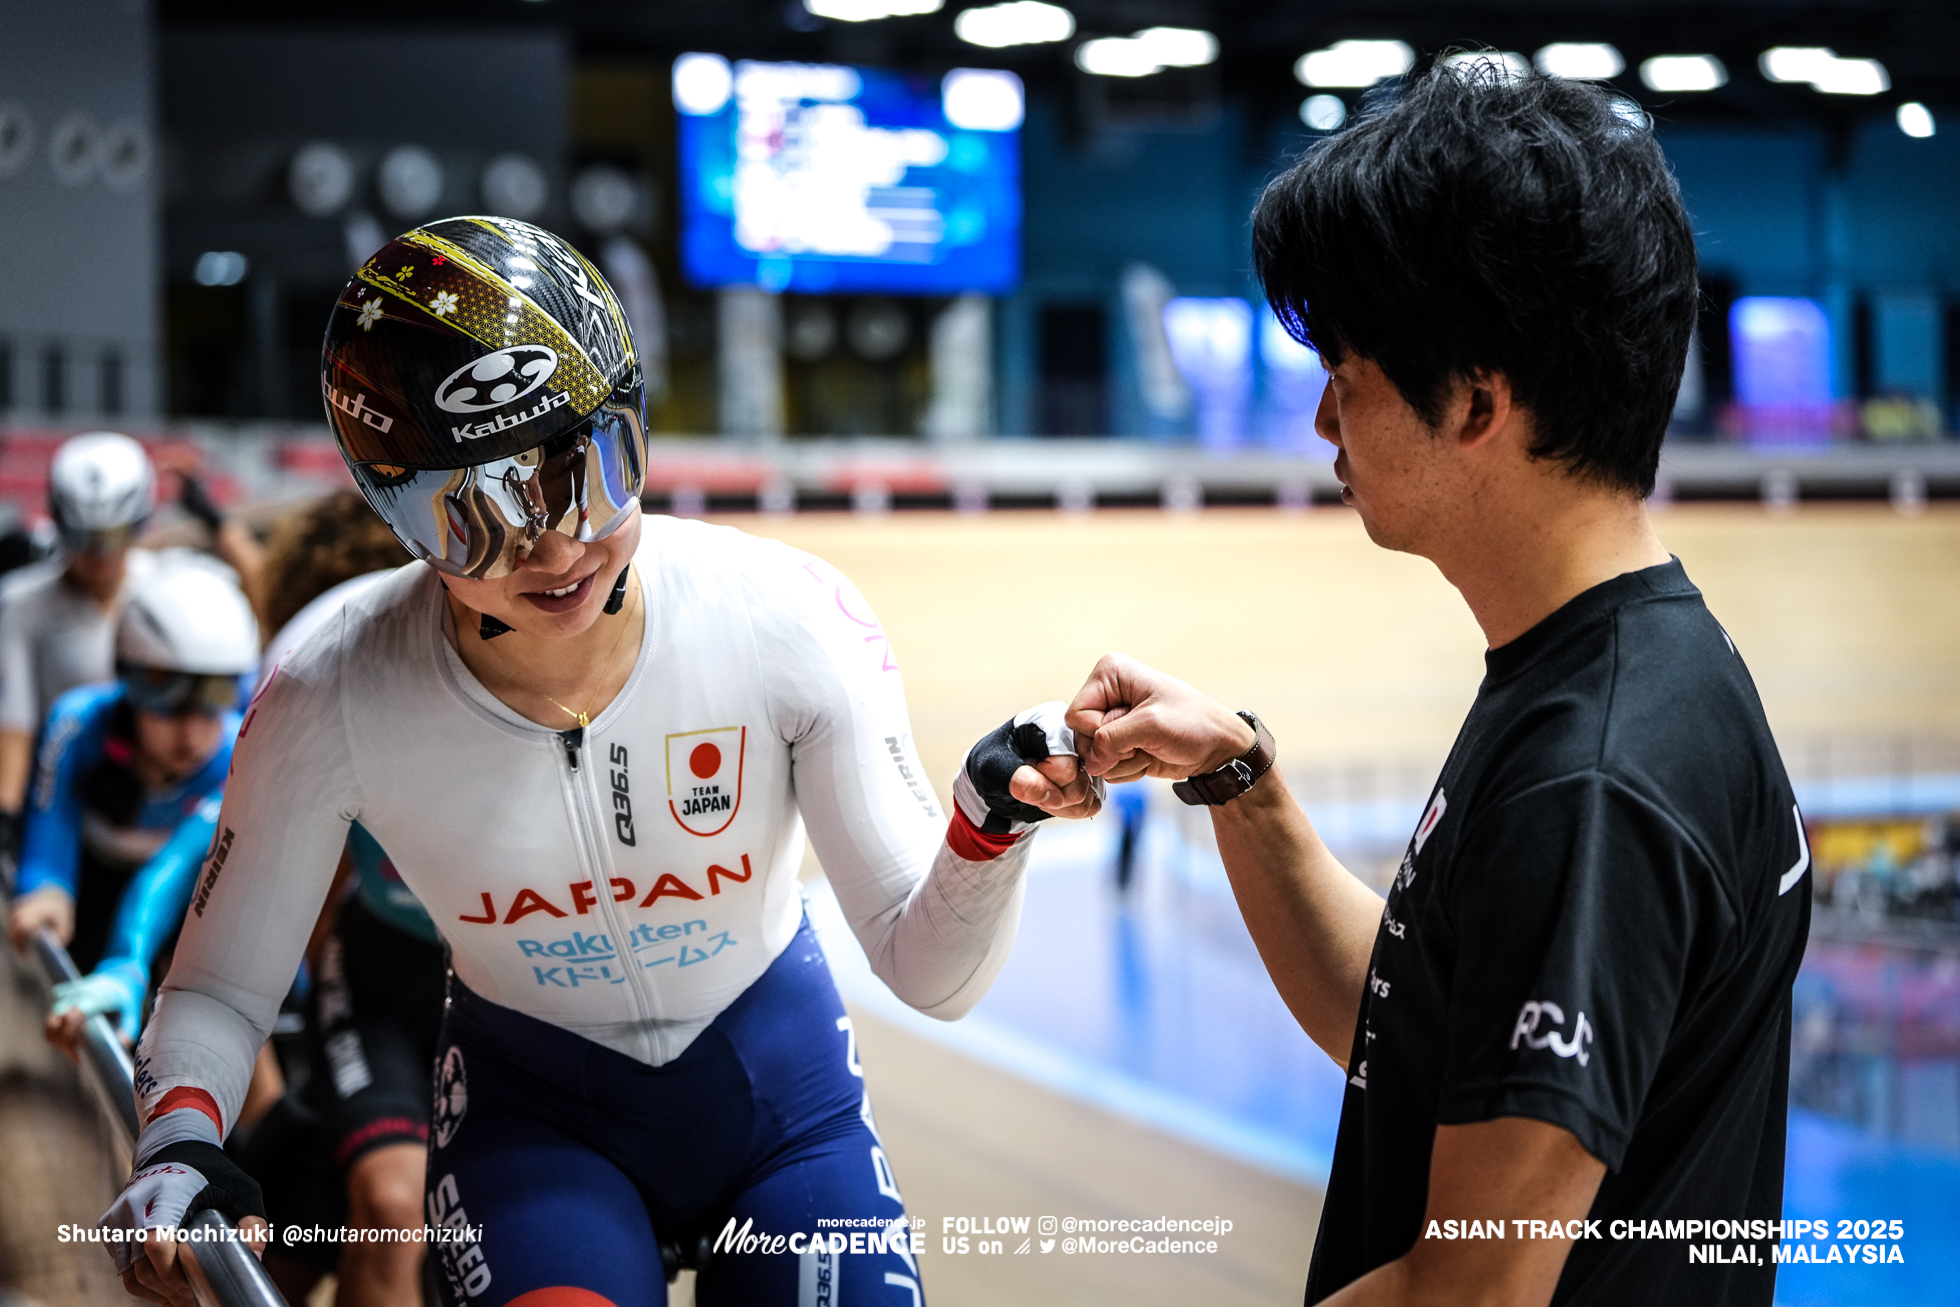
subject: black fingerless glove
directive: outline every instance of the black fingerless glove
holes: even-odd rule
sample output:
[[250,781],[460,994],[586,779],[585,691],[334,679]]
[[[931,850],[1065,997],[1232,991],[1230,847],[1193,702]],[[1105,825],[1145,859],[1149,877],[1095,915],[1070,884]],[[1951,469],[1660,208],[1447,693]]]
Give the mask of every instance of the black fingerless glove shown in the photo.
[[965,773],[988,808],[988,818],[981,828],[989,834],[1007,834],[1013,822],[1030,823],[1046,820],[1050,813],[1012,797],[1009,782],[1021,765],[1040,762],[1051,756],[1044,727],[1036,720],[1018,725],[1011,719],[976,743],[967,755]]
[[266,1211],[260,1185],[230,1158],[220,1146],[208,1142],[193,1140],[169,1144],[144,1159],[140,1169],[171,1162],[193,1169],[206,1180],[206,1185],[191,1200],[183,1216],[186,1223],[198,1210],[215,1210],[236,1225],[246,1216],[266,1217]]

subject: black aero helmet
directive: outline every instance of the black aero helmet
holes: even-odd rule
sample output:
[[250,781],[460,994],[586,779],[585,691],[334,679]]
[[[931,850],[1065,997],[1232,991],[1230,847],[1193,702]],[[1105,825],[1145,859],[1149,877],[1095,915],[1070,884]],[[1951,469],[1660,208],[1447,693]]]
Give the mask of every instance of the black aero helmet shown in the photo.
[[646,454],[642,371],[623,310],[600,273],[563,240],[535,226],[499,217],[459,217],[424,225],[390,242],[357,272],[339,297],[327,329],[322,355],[322,393],[338,446],[364,496],[411,552],[450,575],[488,579],[503,576],[543,532],[556,530],[582,541],[600,540],[638,511]]

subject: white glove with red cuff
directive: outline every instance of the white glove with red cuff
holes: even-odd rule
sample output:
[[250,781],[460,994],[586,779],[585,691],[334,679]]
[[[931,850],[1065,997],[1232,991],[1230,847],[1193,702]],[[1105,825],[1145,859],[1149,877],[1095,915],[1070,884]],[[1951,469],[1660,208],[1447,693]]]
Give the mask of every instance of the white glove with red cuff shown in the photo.
[[266,1215],[259,1185],[230,1159],[217,1143],[191,1139],[165,1144],[139,1162],[121,1194],[100,1220],[101,1228],[138,1232],[106,1245],[119,1273],[128,1271],[149,1241],[159,1238],[159,1232],[181,1226],[190,1215],[207,1208],[218,1211],[236,1224],[245,1217]]

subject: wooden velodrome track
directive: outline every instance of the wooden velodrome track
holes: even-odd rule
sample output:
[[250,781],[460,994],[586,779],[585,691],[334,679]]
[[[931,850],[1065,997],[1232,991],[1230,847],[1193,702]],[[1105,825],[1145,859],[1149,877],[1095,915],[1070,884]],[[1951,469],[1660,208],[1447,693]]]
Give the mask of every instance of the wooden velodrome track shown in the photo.
[[[883,621],[904,674],[919,751],[942,796],[966,746],[1012,711],[1045,698],[1069,698],[1098,654],[1119,648],[1267,717],[1288,767],[1440,763],[1481,676],[1481,638],[1458,597],[1425,561],[1376,550],[1344,509],[1288,515],[1265,511],[1042,513],[742,518],[731,523],[816,552],[856,581]],[[861,1049],[882,1130],[912,1212],[927,1219],[924,1282],[936,1307],[976,1304],[1287,1303],[1299,1300],[1317,1217],[1317,1193],[1038,1089],[860,1014]],[[1748,659],[1780,739],[1960,738],[1960,507],[1936,505],[1914,518],[1865,505],[1809,506],[1778,516],[1752,506],[1674,507],[1658,517],[1660,529]],[[56,1221],[92,1221],[112,1192],[91,1108],[60,1064],[40,1049],[26,995],[0,985],[0,1286],[45,1304],[123,1302],[98,1253],[55,1244]],[[1213,1257],[949,1257],[939,1250],[941,1217],[1049,1214],[1084,1217],[1229,1216],[1237,1226]]]

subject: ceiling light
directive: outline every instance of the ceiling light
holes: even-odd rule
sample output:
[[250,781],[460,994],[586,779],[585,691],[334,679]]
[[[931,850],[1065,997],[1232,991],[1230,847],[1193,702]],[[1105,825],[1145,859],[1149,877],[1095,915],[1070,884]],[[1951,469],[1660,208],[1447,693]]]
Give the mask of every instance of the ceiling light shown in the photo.
[[1839,59],[1830,66],[1825,76],[1811,83],[1817,90],[1825,93],[1859,95],[1864,96],[1880,94],[1890,89],[1889,75],[1883,65],[1875,59]]
[[1759,68],[1768,81],[1784,83],[1807,83],[1820,92],[1832,94],[1875,95],[1890,89],[1889,73],[1877,59],[1845,59],[1826,47],[1775,47],[1760,55]]
[[481,173],[480,190],[488,212],[524,220],[534,220],[542,213],[549,198],[549,184],[543,169],[536,161],[521,153],[503,153],[492,158]]
[[1370,40],[1350,39],[1336,42],[1329,47],[1304,54],[1295,64],[1294,75],[1304,85],[1311,87],[1367,87],[1387,78],[1399,76],[1409,71],[1415,60],[1414,50],[1401,40]]
[[1137,77],[1152,75],[1167,67],[1189,67],[1209,64],[1218,57],[1218,40],[1212,33],[1198,29],[1153,27],[1135,33],[1127,38],[1101,38],[1085,42],[1076,49],[1075,62],[1082,71],[1099,76]]
[[1075,52],[1075,63],[1084,72],[1099,76],[1142,77],[1161,71],[1162,66],[1152,59],[1139,43],[1126,38],[1100,38],[1084,42]]
[[986,131],[1010,131],[1020,126],[1024,117],[1024,95],[1021,80],[1013,73],[999,70],[955,69],[947,73],[942,82],[942,110],[949,123],[957,128]]
[[1901,131],[1910,137],[1919,138],[1929,138],[1935,135],[1936,128],[1933,116],[1923,103],[1907,102],[1898,107],[1896,121]]
[[1074,34],[1075,19],[1067,9],[1037,0],[1011,0],[1007,2],[965,10],[955,18],[955,34],[966,43],[992,48],[1063,41]]
[[675,61],[672,74],[672,92],[675,105],[680,112],[693,116],[715,115],[726,105],[733,91],[733,73],[727,60],[718,54],[684,53]]
[[1640,66],[1640,79],[1650,90],[1667,93],[1705,92],[1724,86],[1728,79],[1726,69],[1720,60],[1711,55],[1664,55],[1646,59]]
[[1216,59],[1219,48],[1218,38],[1210,32],[1198,29],[1159,26],[1145,29],[1134,34],[1132,39],[1140,43],[1163,66],[1191,67],[1208,65]]
[[249,265],[246,256],[236,251],[207,251],[199,256],[194,269],[194,277],[198,284],[209,287],[237,285],[245,277]]
[[817,17],[847,22],[865,22],[900,16],[910,16],[937,12],[943,5],[943,0],[803,0],[804,9]]
[[292,158],[288,171],[288,192],[296,207],[310,217],[327,217],[339,211],[352,197],[356,183],[355,165],[344,149],[329,142],[315,141],[301,147]]
[[376,188],[383,207],[392,216],[403,221],[416,221],[433,211],[441,200],[445,183],[444,172],[440,163],[430,151],[416,144],[401,144],[390,149],[380,160],[376,174]]
[[1301,105],[1299,111],[1302,122],[1313,131],[1331,132],[1343,125],[1347,116],[1347,106],[1337,95],[1322,93],[1308,97]]
[[1503,76],[1515,79],[1529,76],[1532,71],[1532,64],[1523,54],[1516,52],[1484,51],[1461,51],[1444,56],[1440,62],[1446,67],[1461,68],[1481,64],[1489,65]]
[[1626,66],[1621,54],[1614,46],[1604,43],[1565,43],[1551,43],[1537,51],[1534,60],[1537,70],[1546,75],[1573,80],[1605,80],[1618,76]]
[[1767,80],[1780,83],[1809,82],[1820,76],[1837,57],[1831,49],[1820,47],[1776,47],[1764,52],[1759,59],[1759,68]]
[[568,196],[574,217],[588,230],[597,235],[610,235],[626,227],[635,216],[641,205],[640,189],[623,170],[607,164],[594,164],[583,169],[574,179]]

